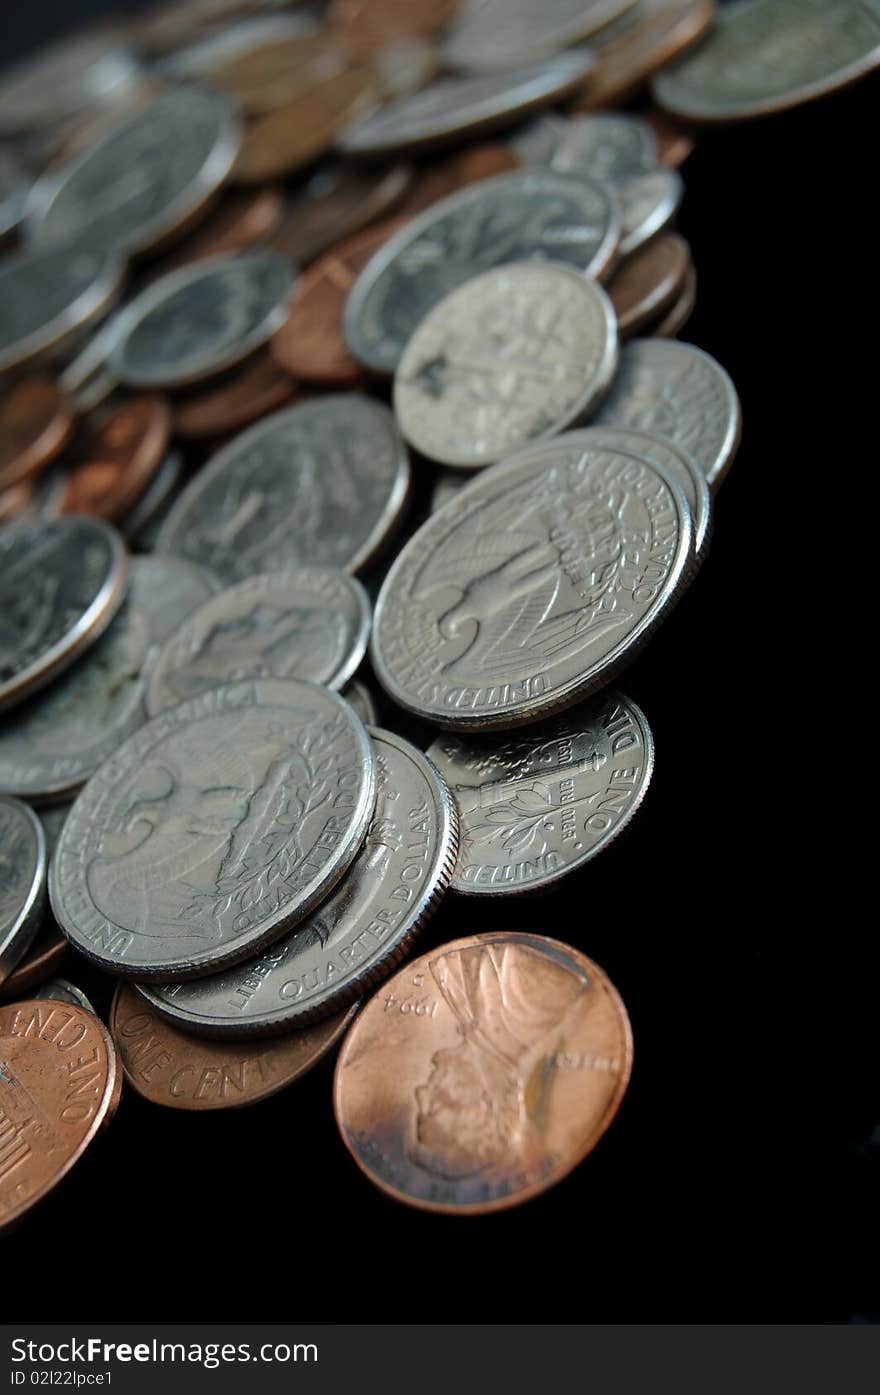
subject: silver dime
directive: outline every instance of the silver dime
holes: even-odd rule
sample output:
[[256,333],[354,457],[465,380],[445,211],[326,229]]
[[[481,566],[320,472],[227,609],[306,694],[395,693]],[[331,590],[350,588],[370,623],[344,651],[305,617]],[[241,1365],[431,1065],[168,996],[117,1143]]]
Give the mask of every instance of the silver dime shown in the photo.
[[626,113],[609,112],[583,115],[566,118],[556,115],[541,116],[518,133],[510,143],[526,163],[550,168],[571,174],[585,175],[596,180],[616,183],[653,170],[657,167],[657,148],[655,136],[647,122]]
[[352,353],[373,372],[393,373],[414,330],[430,309],[447,294],[482,271],[533,257],[562,262],[596,279],[609,269],[620,237],[619,217],[613,197],[605,187],[590,180],[550,171],[533,170],[497,176],[481,182],[433,205],[388,240],[359,275],[347,302],[344,317],[345,336]]
[[741,0],[722,7],[714,25],[698,46],[654,77],[651,90],[659,104],[675,115],[694,121],[726,121],[761,116],[787,109],[829,93],[880,66],[880,2],[874,0]]
[[0,708],[6,709],[55,678],[103,633],[124,601],[127,566],[124,546],[115,530],[99,520],[73,517],[18,525],[0,530]]
[[457,821],[452,799],[433,765],[401,737],[383,730],[369,730],[376,765],[377,793],[375,813],[363,848],[333,894],[291,934],[271,946],[263,955],[218,975],[191,983],[143,987],[139,990],[162,1015],[189,1030],[220,1036],[254,1036],[290,1031],[335,1012],[392,971],[441,899],[454,866],[457,846]]
[[440,49],[446,64],[463,71],[480,71],[510,68],[556,52],[592,35],[632,6],[636,0],[539,0],[466,0]]
[[525,113],[557,101],[579,87],[595,65],[593,55],[586,49],[574,49],[511,71],[474,77],[450,78],[438,81],[412,96],[393,101],[348,128],[336,144],[344,154],[355,156],[386,156],[393,153],[442,145],[472,135],[512,125]]
[[47,865],[45,835],[38,819],[31,810],[16,800],[0,795],[0,984],[26,952],[41,922],[45,898]]
[[308,567],[252,577],[224,591],[200,607],[171,635],[152,666],[146,700],[150,717],[215,687],[252,678],[299,678],[339,690],[359,666],[368,644],[371,619],[370,602],[361,584],[344,573]]
[[156,550],[186,556],[204,564],[230,584],[254,574],[302,565],[321,565],[356,572],[370,560],[391,532],[406,501],[410,472],[407,452],[388,408],[359,394],[328,394],[273,414],[236,437],[195,477],[173,506],[158,536]]
[[375,803],[374,761],[366,731],[346,702],[328,690],[293,680],[267,679],[217,688],[158,716],[127,741],[95,775],[75,803],[62,832],[50,872],[50,899],[57,921],[73,944],[101,966],[131,978],[181,978],[205,975],[252,955],[303,919],[327,894],[347,869],[362,843]]
[[394,408],[403,436],[424,455],[448,465],[474,469],[501,459],[532,442],[551,437],[588,415],[607,390],[617,363],[617,316],[605,292],[593,281],[563,264],[531,261],[494,268],[461,285],[426,314],[407,345],[394,380]]
[[123,268],[115,257],[84,247],[78,247],[59,256],[57,249],[27,248],[13,253],[0,261],[0,373],[58,354],[77,335],[107,312],[121,289]]
[[138,81],[138,64],[133,50],[103,34],[66,36],[58,43],[40,50],[3,74],[0,80],[0,133],[13,134],[27,132],[34,127],[44,127],[82,115],[89,109],[115,100]]
[[183,227],[206,204],[227,177],[240,145],[240,127],[232,106],[225,97],[207,88],[183,87],[166,93],[124,118],[57,173],[48,174],[34,187],[26,213],[32,238],[40,242],[83,242],[92,250],[111,249],[127,255],[145,251]]
[[357,680],[353,680],[342,691],[341,695],[352,707],[362,722],[367,726],[374,725],[378,722],[378,715],[376,705],[373,696],[363,683]]
[[684,492],[660,467],[618,452],[582,444],[578,436],[532,447],[481,475],[419,529],[390,569],[377,601],[371,650],[374,670],[383,686],[400,706],[445,727],[470,730],[510,728],[567,708],[606,684],[637,653],[691,577],[693,526]]
[[628,256],[668,225],[676,215],[684,193],[684,184],[677,171],[663,167],[650,172],[633,176],[619,182],[616,187],[622,222],[622,234],[619,249],[621,257]]
[[695,562],[702,563],[711,538],[712,510],[710,490],[705,476],[692,456],[685,450],[671,441],[649,433],[625,429],[591,425],[582,431],[566,433],[562,439],[572,444],[578,443],[608,449],[660,466],[681,487],[692,514],[694,553]]
[[217,582],[202,569],[174,558],[136,558],[130,564],[128,597],[103,637],[75,664],[33,702],[0,721],[0,788],[35,801],[54,802],[75,792],[133,731],[145,722],[143,671],[169,633],[199,604],[217,590]]
[[468,476],[457,469],[450,468],[439,471],[431,494],[430,509],[432,513],[458,495],[463,485],[467,482]]
[[29,997],[40,1000],[60,1001],[83,1009],[93,1015],[97,1015],[94,1007],[84,993],[72,983],[65,979],[56,977],[49,980],[38,988],[29,993]]
[[632,339],[621,351],[618,372],[609,392],[592,422],[597,426],[619,426],[647,432],[665,438],[686,449],[704,472],[711,487],[717,488],[734,459],[741,435],[741,410],[736,391],[728,374],[711,356],[693,345],[655,338]]
[[634,815],[646,793],[653,772],[654,750],[650,729],[638,706],[612,691],[538,725],[505,738],[445,734],[434,740],[427,753],[448,783],[459,811],[460,831],[459,851],[451,888],[462,893],[493,896],[545,888],[592,859],[612,841]]
[[285,301],[295,280],[290,263],[274,251],[260,249],[245,254],[204,259],[164,277],[147,288],[126,310],[120,332],[109,356],[109,370],[123,385],[148,389],[177,387],[197,383],[237,364],[267,341],[285,320]]

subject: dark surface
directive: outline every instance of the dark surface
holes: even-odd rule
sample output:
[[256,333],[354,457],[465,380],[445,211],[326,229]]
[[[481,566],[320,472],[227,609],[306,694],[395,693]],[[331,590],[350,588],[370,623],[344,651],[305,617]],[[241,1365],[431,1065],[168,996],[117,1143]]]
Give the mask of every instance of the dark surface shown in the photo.
[[[741,453],[718,497],[714,547],[693,589],[620,684],[642,706],[656,734],[655,783],[628,834],[550,897],[491,908],[447,899],[419,947],[488,928],[532,928],[573,942],[605,967],[629,1006],[635,1038],[635,1076],[619,1117],[593,1155],[557,1189],[517,1211],[463,1221],[403,1209],[374,1190],[346,1155],[332,1120],[330,1063],[279,1097],[239,1114],[187,1115],[148,1106],[126,1088],[117,1119],[62,1190],[3,1244],[7,1317],[301,1320],[839,1321],[880,1315],[876,1286],[878,1150],[866,1143],[879,1118],[875,995],[863,944],[876,932],[847,902],[849,873],[833,865],[834,844],[852,824],[870,768],[861,755],[873,715],[839,679],[847,655],[846,620],[857,599],[849,555],[870,547],[872,532],[863,480],[876,469],[876,446],[857,419],[859,340],[875,281],[864,154],[876,121],[876,88],[867,83],[805,110],[705,135],[683,170],[687,192],[678,227],[691,240],[700,279],[697,310],[682,336],[718,356],[739,387],[746,419]],[[46,1282],[58,1245],[77,1249],[75,1281]],[[77,965],[65,971],[107,1007],[106,981]],[[14,29],[32,41],[39,5],[16,12]]]

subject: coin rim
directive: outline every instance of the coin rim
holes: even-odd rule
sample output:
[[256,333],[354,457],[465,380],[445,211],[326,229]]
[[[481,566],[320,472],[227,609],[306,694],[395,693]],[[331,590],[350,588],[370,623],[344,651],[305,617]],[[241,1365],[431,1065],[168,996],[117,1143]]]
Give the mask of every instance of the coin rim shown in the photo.
[[[24,367],[54,355],[78,332],[85,329],[101,317],[112,307],[121,292],[125,273],[124,261],[110,252],[101,256],[101,263],[93,280],[57,315],[23,337],[0,349],[0,373]],[[23,261],[49,257],[55,261],[58,257],[58,246],[26,245],[4,261],[6,269],[15,274]]]
[[627,234],[622,232],[618,253],[622,260],[643,246],[670,224],[681,206],[685,192],[684,182],[677,169],[660,164],[655,170],[642,175],[630,176],[634,180],[660,175],[668,180],[666,192],[649,216]]
[[[539,59],[554,57],[572,47],[593,39],[601,43],[601,30],[619,20],[636,5],[637,0],[591,0],[584,0],[584,5],[578,17],[572,17],[563,25],[553,28],[541,38],[519,50],[502,49],[502,57],[495,57],[486,49],[481,50],[485,57],[480,61],[481,47],[476,46],[477,60],[467,53],[456,49],[456,40],[461,44],[460,30],[465,29],[465,45],[474,41],[468,39],[466,5],[462,4],[459,13],[439,47],[440,56],[444,63],[457,74],[472,76],[501,73]],[[597,20],[588,18],[597,4],[603,8],[602,17]],[[499,23],[504,21],[503,5],[497,5]]]
[[47,851],[45,834],[40,820],[28,806],[12,795],[0,794],[0,806],[12,806],[17,815],[22,816],[31,829],[36,841],[36,857],[29,890],[17,914],[0,940],[0,989],[27,952],[41,923],[45,901],[48,867]]

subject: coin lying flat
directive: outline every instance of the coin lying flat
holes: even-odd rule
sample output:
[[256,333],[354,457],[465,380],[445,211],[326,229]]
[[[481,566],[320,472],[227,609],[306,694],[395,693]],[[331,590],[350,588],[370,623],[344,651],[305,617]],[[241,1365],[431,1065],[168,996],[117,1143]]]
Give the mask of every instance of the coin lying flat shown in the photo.
[[595,426],[620,426],[661,436],[684,448],[703,470],[711,487],[717,487],[735,457],[741,433],[741,409],[735,389],[727,373],[709,354],[691,344],[644,338],[632,340],[622,348],[617,378],[593,420]]
[[187,1030],[227,1036],[264,1035],[292,1030],[339,1009],[386,975],[405,954],[414,937],[437,907],[451,875],[457,848],[457,819],[449,793],[432,764],[405,740],[389,732],[371,728],[370,735],[377,769],[377,798],[374,816],[363,848],[335,892],[289,935],[260,956],[223,973],[191,983],[141,987],[140,991],[159,1012]]
[[607,683],[634,656],[691,576],[693,533],[690,511],[681,489],[658,465],[584,443],[576,436],[532,447],[481,475],[425,523],[402,550],[386,577],[376,606],[371,654],[378,681],[399,705],[444,727],[471,730],[514,727],[567,708]]
[[171,429],[171,412],[164,399],[154,393],[130,397],[99,417],[85,424],[76,437],[64,459],[65,481],[58,508],[61,514],[83,514],[116,521],[132,507],[149,484],[165,455]]
[[254,191],[227,192],[200,222],[195,230],[163,258],[161,271],[170,271],[207,257],[236,254],[272,238],[281,226],[283,214],[283,197],[279,188],[265,187]]
[[607,296],[595,282],[560,264],[534,261],[498,267],[473,278],[446,296],[421,322],[406,347],[395,376],[394,407],[403,436],[424,455],[448,465],[474,469],[495,462],[537,440],[546,439],[585,417],[606,392],[617,363],[616,315]]
[[658,320],[652,321],[648,328],[651,334],[660,338],[675,338],[687,324],[696,305],[698,279],[692,259],[688,265],[682,287],[675,299]]
[[345,1038],[335,1069],[334,1108],[343,1141],[369,1179],[397,1200],[424,1209],[461,1215],[486,1213],[519,1204],[566,1176],[595,1146],[615,1116],[626,1089],[632,1066],[632,1036],[625,1007],[608,977],[584,954],[555,940],[531,934],[495,933],[475,936],[438,947],[402,968],[368,1003]]
[[150,717],[222,684],[253,678],[299,678],[339,690],[358,668],[367,646],[371,619],[370,603],[361,583],[343,573],[309,567],[252,577],[224,591],[197,609],[170,637],[152,666],[146,701]]
[[675,216],[684,194],[684,184],[676,171],[664,168],[659,169],[623,180],[616,187],[622,222],[622,234],[619,249],[620,256],[626,257],[647,242],[670,223]]
[[239,123],[227,98],[206,88],[182,87],[166,93],[126,117],[69,163],[59,176],[47,175],[34,186],[26,214],[31,235],[38,243],[85,243],[92,252],[103,249],[129,254],[145,251],[184,227],[205,206],[228,175],[240,143]]
[[0,1176],[0,1229],[19,1218],[56,1186],[76,1162],[118,1104],[122,1079],[112,1038],[94,1014],[72,1005],[46,1001],[23,1001],[0,1008]]
[[331,31],[335,31],[356,51],[369,51],[423,38],[428,38],[449,23],[458,9],[458,0],[331,0],[327,16]]
[[442,45],[442,55],[447,65],[465,71],[509,69],[556,52],[591,36],[631,6],[636,0],[543,0],[539,5],[532,0],[465,0],[450,32]]
[[477,274],[497,266],[534,257],[560,261],[596,279],[609,267],[620,237],[619,216],[608,189],[588,180],[549,171],[528,171],[498,176],[467,188],[430,208],[395,235],[364,268],[349,296],[343,321],[347,342],[354,356],[374,372],[393,373],[414,330],[430,309],[451,291]]
[[43,913],[47,867],[46,842],[41,824],[32,811],[18,801],[5,796],[0,796],[0,983],[4,980],[26,953],[38,929]]
[[853,81],[880,66],[880,12],[875,0],[846,0],[830,5],[821,0],[743,0],[722,8],[714,27],[694,50],[653,78],[652,93],[659,104],[672,114],[693,121],[729,121],[772,114],[820,97]]
[[102,634],[123,602],[126,579],[126,559],[123,544],[114,530],[95,520],[75,518],[20,525],[0,531],[0,708],[6,708],[49,682]]
[[228,93],[247,116],[259,116],[283,106],[347,66],[348,54],[332,34],[325,29],[290,34],[259,42],[215,67],[211,74],[211,81]]
[[601,43],[597,64],[583,92],[574,104],[574,110],[594,110],[622,104],[637,94],[653,73],[687,49],[711,27],[715,19],[716,7],[712,0],[662,0],[661,4],[646,6],[637,3],[623,18],[636,17],[633,26],[616,36],[608,43],[604,42],[604,34],[598,36]]
[[332,394],[282,410],[247,430],[217,454],[181,494],[160,531],[156,550],[186,556],[207,566],[229,584],[260,572],[284,570],[295,565],[323,565],[356,572],[375,554],[395,525],[405,502],[409,480],[408,457],[389,410],[384,405],[355,394]]
[[170,1108],[197,1111],[237,1108],[263,1100],[292,1084],[332,1051],[357,1011],[357,1004],[323,1021],[270,1042],[214,1042],[188,1035],[160,1017],[140,994],[124,983],[118,986],[111,1009],[110,1026],[127,1082],[147,1101]]
[[138,72],[136,56],[129,48],[104,34],[65,34],[62,41],[42,48],[11,69],[4,71],[0,80],[0,133],[16,135],[36,128],[45,128],[107,103],[136,83]]
[[137,557],[130,562],[128,596],[104,635],[84,656],[32,702],[0,721],[0,787],[33,801],[53,802],[73,794],[145,719],[143,669],[158,647],[192,610],[217,590],[217,581],[201,568],[176,558]]
[[665,232],[650,240],[622,262],[615,271],[608,284],[608,293],[616,314],[618,331],[621,337],[627,337],[646,327],[671,304],[683,287],[691,259],[688,245],[678,234]]
[[507,143],[488,142],[467,147],[456,154],[420,167],[418,177],[396,215],[401,218],[413,218],[459,190],[497,175],[514,171],[521,167],[521,161]]
[[449,784],[460,815],[460,840],[458,858],[450,888],[463,893],[494,896],[547,887],[594,858],[626,826],[642,802],[653,774],[653,740],[645,717],[634,703],[612,692],[506,740],[444,734],[431,744],[427,753]]
[[34,1001],[43,1001],[48,1000],[61,1002],[80,1008],[96,1016],[93,1005],[84,993],[68,980],[56,977],[48,980],[31,994]]
[[56,456],[69,439],[74,427],[75,415],[73,404],[52,379],[43,377],[30,377],[16,383],[0,395],[0,489],[4,489],[37,472]]
[[0,264],[0,373],[60,352],[73,336],[95,322],[110,309],[122,286],[123,265],[113,257],[81,246],[61,257],[55,248],[27,247],[3,258]]
[[346,702],[327,690],[292,680],[267,679],[234,684],[207,692],[160,715],[132,736],[94,776],[69,813],[50,869],[50,899],[57,921],[76,948],[99,965],[128,978],[180,978],[204,975],[252,955],[303,919],[328,893],[349,866],[364,839],[375,801],[374,761],[366,731]]
[[406,194],[413,182],[413,170],[409,165],[400,164],[375,172],[340,165],[321,165],[297,194],[288,201],[281,227],[270,244],[297,264],[306,264],[376,220],[385,217]]
[[626,113],[609,112],[569,118],[553,115],[540,117],[515,136],[512,145],[524,162],[612,183],[652,171],[657,165],[657,147],[651,128],[644,120]]
[[295,396],[295,384],[264,350],[253,356],[231,374],[175,401],[173,421],[174,435],[195,440],[236,431],[282,407]]
[[0,984],[0,1002],[13,1002],[24,997],[37,986],[47,980],[64,962],[70,955],[70,944],[50,918],[39,928],[31,945],[23,957],[7,977]]
[[263,248],[234,257],[204,259],[151,285],[125,312],[123,325],[110,353],[109,366],[119,381],[131,387],[150,388],[175,387],[196,383],[237,364],[269,339],[284,320],[284,302],[294,282],[294,271],[281,256]]
[[251,184],[289,176],[325,154],[344,130],[375,105],[378,94],[378,82],[372,68],[364,66],[347,68],[328,76],[286,104],[256,119],[247,126],[231,177],[238,183]]
[[584,49],[575,49],[532,64],[496,74],[443,79],[414,95],[391,102],[343,132],[336,147],[346,155],[369,157],[388,156],[399,151],[413,151],[447,144],[485,132],[513,125],[523,114],[553,103],[579,87],[593,67],[593,55]]

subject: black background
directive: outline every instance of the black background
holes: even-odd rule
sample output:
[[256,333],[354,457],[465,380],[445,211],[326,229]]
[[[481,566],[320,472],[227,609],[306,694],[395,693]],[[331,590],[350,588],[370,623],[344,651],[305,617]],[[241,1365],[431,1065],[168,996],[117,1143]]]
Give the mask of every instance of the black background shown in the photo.
[[[868,82],[797,112],[704,134],[682,172],[688,189],[678,226],[691,242],[699,275],[698,307],[683,336],[713,353],[736,381],[746,422],[741,452],[718,497],[713,549],[693,589],[620,684],[642,706],[656,735],[655,783],[628,834],[550,897],[492,908],[448,898],[420,946],[491,928],[534,929],[569,941],[600,962],[620,989],[633,1021],[636,1070],[621,1112],[603,1142],[567,1181],[524,1208],[480,1219],[444,1218],[402,1208],[375,1191],[348,1158],[333,1124],[330,1062],[279,1097],[242,1112],[192,1115],[153,1108],[126,1088],[117,1118],[62,1189],[4,1241],[4,1316],[38,1319],[453,1321],[848,1321],[880,1316],[876,1282],[878,1156],[869,1138],[880,1120],[875,996],[864,944],[876,932],[851,892],[858,868],[838,855],[870,793],[872,703],[852,679],[851,621],[862,593],[852,578],[858,555],[871,555],[872,523],[864,485],[876,468],[868,374],[877,351],[861,337],[876,317],[876,237],[870,233],[877,87]],[[8,57],[102,6],[35,0],[5,9]],[[106,1008],[108,982],[79,964],[66,970]]]

